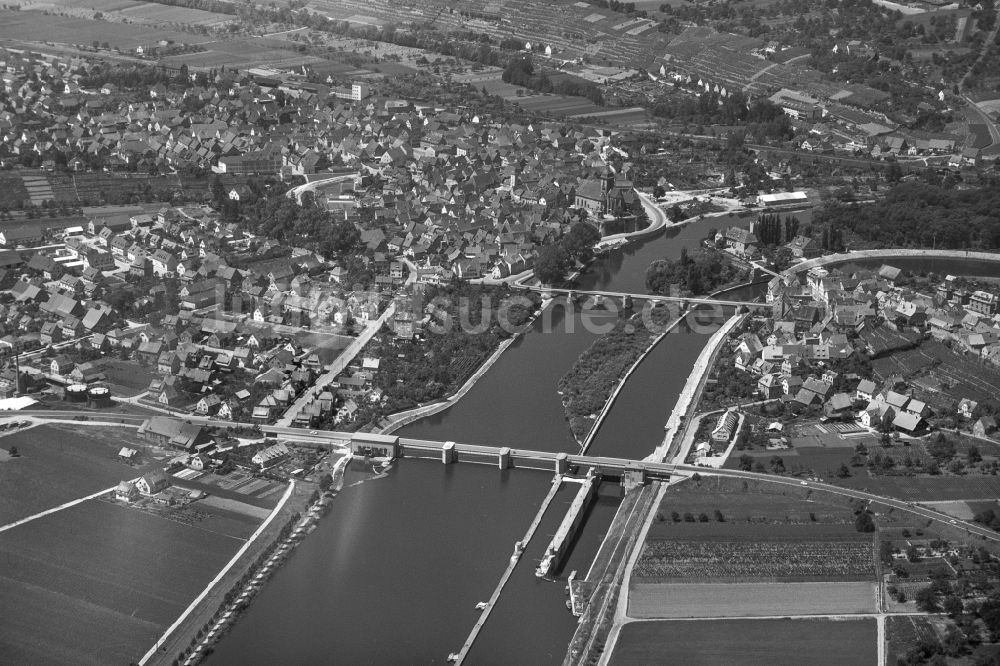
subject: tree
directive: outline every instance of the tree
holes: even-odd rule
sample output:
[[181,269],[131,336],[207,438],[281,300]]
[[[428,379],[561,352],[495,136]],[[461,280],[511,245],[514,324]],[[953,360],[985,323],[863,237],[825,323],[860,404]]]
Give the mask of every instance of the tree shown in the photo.
[[975,464],[981,461],[982,457],[978,449],[975,445],[970,445],[967,452],[967,460],[969,464]]
[[955,445],[946,437],[944,433],[939,433],[932,442],[927,445],[927,449],[928,453],[940,462],[946,462],[954,456],[955,452]]
[[937,596],[931,587],[924,587],[915,594],[915,599],[918,610],[929,613],[937,612],[939,607],[938,604]]
[[875,524],[870,514],[866,511],[863,511],[857,515],[855,522],[855,527],[858,532],[869,533],[875,531]]
[[9,450],[9,455],[12,457],[18,457],[19,455],[19,451],[17,447],[15,446],[11,446]]
[[846,465],[842,463],[835,474],[840,478],[847,478],[851,476],[850,470]]
[[575,223],[563,239],[561,243],[569,255],[569,256],[582,262],[586,262],[592,257],[593,247],[601,238],[600,233],[593,225],[587,222],[580,221]]
[[325,491],[329,489],[333,482],[332,476],[328,473],[324,473],[319,479],[318,485],[320,490]]
[[535,264],[535,273],[541,283],[546,284],[552,284],[564,279],[569,265],[569,257],[565,249],[560,245],[549,245],[542,248],[539,252]]
[[714,512],[714,515],[717,522],[725,522],[725,518],[724,516],[720,510],[716,509]]
[[954,618],[959,615],[964,611],[964,607],[960,598],[953,594],[949,594],[943,601],[942,607],[945,613],[947,613],[950,617]]
[[739,469],[743,471],[750,471],[753,466],[753,459],[750,455],[746,454],[742,454],[739,459]]

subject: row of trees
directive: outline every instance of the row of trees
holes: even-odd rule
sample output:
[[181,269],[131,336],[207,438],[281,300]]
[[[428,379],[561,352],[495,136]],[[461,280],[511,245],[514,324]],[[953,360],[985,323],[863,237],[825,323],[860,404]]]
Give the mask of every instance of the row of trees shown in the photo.
[[761,243],[765,245],[778,245],[789,242],[794,239],[798,232],[799,222],[796,217],[789,215],[782,220],[780,215],[773,213],[761,214],[755,222],[752,231]]

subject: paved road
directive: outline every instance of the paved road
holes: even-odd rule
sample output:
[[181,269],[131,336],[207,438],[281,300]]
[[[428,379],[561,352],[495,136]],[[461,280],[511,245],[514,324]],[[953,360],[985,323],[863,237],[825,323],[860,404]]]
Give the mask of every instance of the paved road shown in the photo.
[[[982,123],[986,125],[990,133],[992,144],[990,145],[1000,144],[1000,130],[997,126],[981,108],[972,99],[967,96],[962,96],[968,104],[971,111],[980,117]],[[1000,20],[997,24],[1000,25]]]
[[287,196],[295,198],[297,203],[301,205],[303,192],[315,192],[318,187],[334,183],[344,182],[356,179],[356,174],[350,173],[331,177],[314,181],[295,187],[288,191]]
[[298,398],[277,423],[277,425],[286,427],[291,426],[295,417],[302,408],[309,403],[343,372],[348,365],[391,317],[395,314],[396,304],[393,300],[378,319],[367,323],[365,330],[346,347],[328,367],[326,372],[315,380],[312,386]]
[[876,502],[890,507],[910,512],[935,521],[964,529],[971,534],[995,541],[1000,541],[1000,534],[990,529],[971,522],[955,519],[945,514],[919,506],[912,502],[882,496],[867,492],[820,482],[805,482],[798,479],[734,470],[715,470],[686,465],[677,465],[678,470],[692,473],[696,472],[704,476],[725,476],[763,481],[788,486],[805,487],[872,502]]

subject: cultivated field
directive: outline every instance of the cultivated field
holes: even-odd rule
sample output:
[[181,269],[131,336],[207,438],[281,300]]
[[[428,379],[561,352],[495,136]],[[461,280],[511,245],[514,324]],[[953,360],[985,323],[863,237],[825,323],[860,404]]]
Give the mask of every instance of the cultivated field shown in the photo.
[[83,8],[78,0],[39,0],[20,5],[22,10],[43,10],[91,19],[96,11],[102,13],[105,18],[137,24],[181,24],[217,26],[236,19],[232,16],[183,7],[177,7],[135,0],[88,0]]
[[122,445],[134,445],[136,437],[134,428],[84,429],[72,430],[70,426],[39,426],[23,431],[14,431],[0,437],[0,448],[17,447],[21,456],[0,463],[0,524],[5,524],[113,486],[123,479],[131,479],[141,475],[144,470],[119,462],[116,454]]
[[857,533],[823,539],[811,538],[808,528],[796,530],[799,534],[776,538],[746,536],[744,540],[732,540],[727,534],[717,534],[713,540],[702,540],[679,538],[648,541],[634,569],[634,576],[643,581],[682,580],[688,582],[705,582],[725,580],[730,582],[787,581],[872,580],[874,576],[874,545],[871,539]]
[[7,663],[39,664],[50,663],[103,664],[135,662],[243,544],[233,531],[245,534],[252,525],[237,513],[217,514],[194,526],[103,500],[92,500],[5,532],[0,540],[0,557],[5,564],[0,574],[0,611],[5,619],[0,625],[0,650]]
[[623,627],[610,661],[613,666],[643,666],[666,663],[690,666],[745,666],[749,664],[766,664],[770,666],[801,666],[804,662],[814,666],[841,666],[845,664],[874,664],[877,660],[877,628],[874,620],[864,619],[844,621],[779,619],[775,620],[740,620],[633,622]]
[[875,582],[842,582],[802,583],[637,583],[630,585],[628,615],[637,618],[735,617],[840,614],[875,612]]
[[112,47],[118,47],[132,51],[138,46],[155,44],[162,39],[172,40],[178,43],[197,44],[210,41],[209,37],[184,32],[144,27],[113,22],[61,16],[45,15],[38,12],[0,10],[0,40],[12,40],[20,42],[47,42],[65,44],[91,45],[93,41],[106,42]]
[[989,365],[973,361],[954,353],[940,342],[929,341],[912,350],[893,353],[887,357],[873,361],[873,368],[877,377],[883,379],[894,372],[906,375],[924,371],[931,366],[930,374],[948,385],[948,394],[953,397],[960,396],[980,401],[992,398],[1000,393],[1000,372]]
[[909,649],[916,646],[921,639],[932,639],[937,640],[938,636],[930,618],[922,617],[889,616],[887,620],[886,628],[887,648],[887,663],[895,664],[899,658],[904,657]]

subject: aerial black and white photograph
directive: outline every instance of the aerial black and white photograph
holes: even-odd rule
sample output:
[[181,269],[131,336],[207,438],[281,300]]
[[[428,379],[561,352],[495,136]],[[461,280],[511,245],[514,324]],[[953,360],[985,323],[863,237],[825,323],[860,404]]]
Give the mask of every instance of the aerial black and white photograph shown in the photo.
[[1000,666],[1000,2],[985,0],[0,0],[0,663],[12,666],[656,666]]

